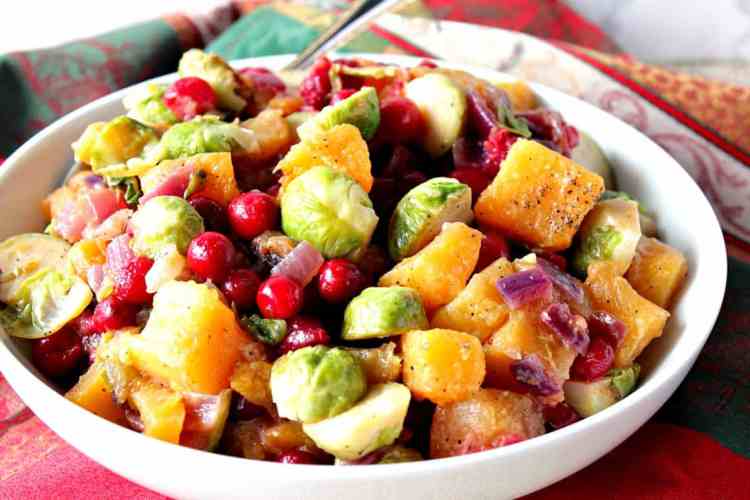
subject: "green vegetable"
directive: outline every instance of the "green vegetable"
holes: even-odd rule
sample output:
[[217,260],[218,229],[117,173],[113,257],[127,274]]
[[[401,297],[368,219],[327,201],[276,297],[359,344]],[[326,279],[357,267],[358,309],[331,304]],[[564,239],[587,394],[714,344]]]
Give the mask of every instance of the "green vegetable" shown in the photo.
[[497,113],[500,126],[519,136],[526,138],[530,138],[532,134],[525,119],[521,117],[517,117],[510,108],[502,105],[500,105]]
[[410,288],[402,287],[369,287],[362,292],[349,303],[345,310],[342,331],[342,340],[354,340],[392,336],[401,334],[414,329],[427,329],[429,325],[420,297],[416,291]]
[[318,422],[327,418],[333,417],[351,408],[366,392],[367,386],[364,372],[356,358],[342,348],[331,348],[319,345],[295,350],[281,357],[274,362],[271,372],[270,385],[273,400],[281,417],[308,423]]
[[583,417],[588,417],[601,411],[625,397],[635,388],[640,372],[640,366],[635,364],[630,367],[611,371],[608,375],[601,379],[591,382],[569,381],[564,384],[565,401]]
[[374,136],[380,122],[379,102],[375,89],[371,87],[364,87],[347,98],[335,104],[327,106],[318,113],[298,127],[297,132],[299,136],[303,141],[312,137],[337,125],[347,123],[356,126],[360,131],[364,139],[368,140]]
[[179,121],[172,111],[164,103],[163,96],[167,88],[167,84],[150,84],[140,87],[123,99],[123,104],[128,112],[127,116],[141,123],[151,127],[163,129]]
[[163,159],[173,159],[193,156],[201,153],[222,152],[232,152],[257,149],[257,138],[252,131],[241,127],[236,123],[226,123],[216,117],[202,116],[187,122],[178,123],[169,128],[162,136],[160,145],[163,151]]
[[130,223],[133,230],[131,245],[134,252],[155,259],[165,250],[168,245],[174,245],[180,254],[185,255],[189,244],[196,236],[204,231],[203,220],[197,211],[183,198],[174,196],[158,196],[149,200],[138,209],[131,218]]
[[97,122],[88,126],[81,137],[72,144],[76,161],[90,165],[94,173],[105,176],[124,177],[139,175],[152,166],[151,157],[158,144],[158,138],[156,133],[153,129],[142,124],[127,116],[119,116],[108,122]]
[[613,173],[606,156],[595,141],[589,135],[584,132],[579,130],[579,143],[573,150],[571,154],[571,159],[587,169],[599,175],[603,178],[605,185],[608,189],[612,189],[614,185],[614,180]]
[[380,464],[397,463],[401,463],[419,461],[423,460],[422,455],[417,450],[399,445],[395,445],[390,449],[389,449],[377,463]]
[[304,432],[321,448],[341,460],[357,460],[377,449],[392,444],[401,433],[411,397],[409,389],[398,382],[374,385],[362,400],[352,408],[336,416],[313,424],[305,423],[303,427]]
[[255,314],[241,318],[241,323],[255,338],[264,343],[272,345],[277,345],[283,340],[287,332],[287,326],[285,321],[280,319],[265,319]]
[[619,199],[631,201],[638,203],[639,217],[642,234],[653,237],[656,236],[656,224],[653,218],[639,201],[635,199],[627,193],[622,191],[612,191],[608,190],[603,193],[600,198],[600,201],[604,201],[614,199]]
[[425,119],[426,127],[422,145],[427,153],[434,157],[439,157],[450,149],[463,130],[466,116],[466,96],[464,91],[447,76],[437,73],[430,73],[413,80],[407,84],[405,89],[406,97],[413,101],[420,110]]
[[390,222],[388,243],[390,256],[395,260],[399,261],[416,253],[429,243],[441,230],[444,222],[462,222],[467,223],[473,218],[471,189],[453,178],[435,177],[413,188],[401,199],[394,211]]
[[617,274],[624,274],[635,254],[637,245],[641,235],[637,202],[620,199],[611,199],[598,202],[585,218],[578,232],[576,245],[573,251],[572,263],[574,271],[585,277],[590,263],[597,261],[607,261],[615,263]]
[[299,139],[299,135],[297,129],[302,125],[313,118],[317,113],[313,112],[305,111],[299,111],[290,114],[285,117],[285,119],[291,128]]
[[184,53],[179,62],[178,70],[180,77],[192,76],[201,78],[211,85],[217,97],[219,107],[236,112],[242,111],[246,107],[247,101],[239,95],[241,88],[240,81],[232,69],[222,58],[215,54],[210,54],[198,49],[191,49]]
[[50,235],[39,233],[26,233],[10,237],[0,244],[0,302],[14,306],[19,304],[18,292],[24,281],[41,268],[49,268],[64,271],[67,263],[66,256],[71,247],[66,241]]
[[124,187],[125,191],[124,196],[125,200],[128,205],[135,205],[143,194],[140,187],[140,184],[137,177],[106,177],[105,180],[109,187]]
[[344,172],[325,166],[309,169],[289,183],[283,193],[281,200],[282,227],[285,234],[298,241],[304,240],[312,245],[327,258],[354,256],[366,247],[378,222],[378,218],[366,193],[359,184]]

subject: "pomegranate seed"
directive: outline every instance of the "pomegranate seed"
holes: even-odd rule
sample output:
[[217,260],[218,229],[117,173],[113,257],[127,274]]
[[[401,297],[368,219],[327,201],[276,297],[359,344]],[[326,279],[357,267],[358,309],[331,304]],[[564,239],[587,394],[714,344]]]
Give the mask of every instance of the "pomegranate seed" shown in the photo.
[[200,280],[210,280],[215,283],[222,283],[229,273],[235,261],[236,255],[233,243],[223,234],[215,232],[204,232],[192,240],[187,251],[187,264]]
[[217,99],[214,91],[210,85],[204,80],[199,77],[182,77],[169,86],[165,92],[163,97],[165,105],[181,120],[188,120],[196,116],[207,112],[215,108]]
[[507,258],[510,256],[510,249],[506,238],[501,234],[493,230],[481,229],[484,235],[481,243],[480,252],[475,272],[479,272],[498,259],[502,257]]
[[256,297],[261,281],[257,274],[252,269],[236,269],[231,272],[223,283],[222,290],[229,301],[233,302],[238,309],[246,309],[252,307],[255,303]]
[[331,85],[329,73],[332,65],[331,61],[325,57],[320,57],[314,64],[308,74],[301,83],[299,92],[305,103],[315,109],[320,111],[326,104],[328,95],[331,89]]
[[574,379],[586,381],[593,381],[603,376],[612,368],[614,360],[614,348],[601,337],[596,337],[591,342],[588,351],[585,355],[578,356],[571,367],[571,371]]
[[333,303],[342,303],[347,301],[359,293],[366,285],[366,279],[363,273],[351,262],[345,259],[333,259],[324,263],[319,272],[318,281],[318,290],[320,295],[326,302]]
[[233,392],[232,397],[231,416],[234,421],[249,420],[264,415],[266,412],[264,408],[250,402],[238,393]]
[[254,192],[244,193],[230,202],[228,209],[229,221],[234,232],[240,236],[247,239],[252,239],[264,232],[276,228],[279,221],[279,208],[272,196],[258,191],[252,191]]
[[516,141],[519,138],[504,128],[494,128],[490,133],[488,139],[483,143],[484,159],[482,168],[487,175],[493,178],[497,175],[501,163],[507,155],[511,147]]
[[486,175],[483,171],[475,169],[457,169],[449,173],[448,176],[454,178],[467,185],[471,188],[473,203],[477,200],[482,191],[484,191],[491,181],[491,178]]
[[75,369],[83,358],[84,353],[80,338],[73,329],[66,327],[50,336],[34,341],[32,345],[32,360],[35,366],[45,375],[53,378],[65,376]]
[[590,316],[588,320],[589,328],[592,336],[601,337],[614,348],[618,348],[624,337],[626,328],[624,323],[609,313],[604,311],[594,311]]
[[303,302],[303,291],[301,286],[294,281],[284,276],[274,276],[269,278],[260,285],[256,298],[257,305],[262,315],[266,318],[287,319],[293,316],[301,309]]
[[546,423],[554,429],[558,429],[567,426],[580,420],[581,418],[576,411],[563,401],[554,406],[544,406],[543,413]]
[[375,142],[379,144],[385,143],[390,144],[400,144],[413,142],[420,138],[423,133],[425,125],[423,116],[421,112],[414,102],[404,97],[394,96],[386,99],[381,103],[380,114],[380,121]]
[[346,88],[337,92],[332,96],[331,100],[331,104],[335,104],[339,102],[344,100],[352,95],[358,91],[351,88]]
[[98,303],[94,311],[93,317],[96,331],[101,333],[120,329],[129,326],[134,326],[137,324],[136,317],[139,308],[136,305],[127,303],[120,300],[112,296]]
[[225,232],[229,229],[227,214],[225,208],[214,200],[204,196],[197,195],[191,197],[189,200],[190,205],[200,214],[203,219],[206,231]]
[[147,257],[139,256],[130,260],[116,272],[112,276],[115,285],[114,292],[114,296],[121,301],[132,304],[143,304],[149,302],[153,295],[147,292],[146,287],[145,277],[147,273],[153,265],[153,261]]
[[306,347],[317,345],[327,345],[330,341],[330,337],[317,318],[306,316],[300,316],[290,319],[287,323],[287,333],[280,345],[280,351],[283,355],[288,352]]
[[318,461],[316,456],[308,452],[298,449],[295,449],[286,451],[279,456],[277,460],[278,462],[288,464],[317,464]]

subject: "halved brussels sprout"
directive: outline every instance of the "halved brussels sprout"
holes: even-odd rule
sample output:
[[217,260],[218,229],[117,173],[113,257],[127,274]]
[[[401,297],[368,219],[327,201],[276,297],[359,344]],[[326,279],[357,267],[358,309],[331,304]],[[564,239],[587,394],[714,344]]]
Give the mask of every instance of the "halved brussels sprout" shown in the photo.
[[146,274],[145,281],[148,293],[156,293],[162,285],[178,278],[184,273],[187,268],[187,260],[179,251],[176,246],[171,244],[162,247],[155,259],[153,265]]
[[355,340],[384,337],[402,334],[410,330],[421,330],[430,327],[419,294],[411,288],[393,286],[395,287],[371,287],[366,289],[351,301],[345,309],[342,331],[342,340]]
[[309,111],[299,111],[290,114],[285,117],[285,119],[299,140],[298,128],[313,118],[317,113]]
[[297,132],[299,137],[303,140],[310,138],[319,133],[345,123],[351,124],[357,127],[366,141],[374,136],[380,122],[379,100],[375,89],[371,87],[364,87],[345,99],[335,104],[327,106],[318,113],[298,127]]
[[599,175],[603,178],[606,189],[613,189],[614,185],[614,179],[611,167],[606,156],[595,141],[587,134],[579,130],[579,143],[573,150],[571,154],[571,159],[587,169]]
[[12,305],[18,304],[17,293],[23,282],[35,272],[44,267],[63,271],[67,266],[67,254],[72,246],[60,238],[40,233],[26,233],[11,237],[0,243],[0,302]]
[[173,159],[193,156],[202,153],[251,151],[258,148],[258,142],[256,136],[251,130],[241,127],[236,123],[226,123],[216,117],[202,116],[189,121],[176,124],[171,127],[163,134],[160,144],[162,151],[162,159]]
[[579,230],[572,260],[573,268],[579,275],[585,276],[590,264],[597,261],[609,261],[615,264],[615,272],[619,275],[624,274],[631,262],[635,254],[637,245],[641,235],[638,207],[637,202],[620,199],[612,199],[598,202],[586,216]]
[[612,199],[620,199],[634,201],[638,203],[639,215],[641,231],[644,236],[655,237],[657,233],[656,222],[640,202],[627,193],[622,191],[617,191],[607,190],[600,196],[600,201],[604,201]]
[[351,408],[366,392],[367,386],[364,372],[356,358],[343,349],[318,345],[295,350],[283,356],[275,361],[272,368],[270,382],[272,397],[281,417],[308,423],[318,422],[327,418],[333,417]]
[[630,367],[612,370],[602,379],[590,382],[574,381],[569,381],[564,384],[565,401],[583,417],[588,417],[605,409],[631,393],[637,383],[640,372],[640,367],[637,363]]
[[413,80],[407,84],[405,90],[406,96],[417,105],[425,119],[426,125],[426,133],[423,139],[423,148],[433,157],[439,157],[450,149],[462,132],[465,122],[467,105],[465,91],[447,76],[437,73],[430,73]]
[[389,227],[389,253],[394,260],[398,261],[415,254],[430,242],[441,230],[444,222],[462,222],[467,223],[473,218],[471,188],[455,179],[443,177],[435,177],[413,188],[400,200],[393,213]]
[[287,333],[287,325],[285,320],[279,319],[269,319],[263,318],[255,314],[241,318],[240,323],[258,340],[266,344],[277,345],[283,340]]
[[317,249],[325,258],[352,257],[366,247],[378,222],[378,218],[366,193],[358,183],[344,172],[325,166],[320,166],[308,170],[291,181],[284,190],[281,201],[282,228],[288,236],[298,241],[305,240]]
[[241,83],[232,69],[222,58],[215,54],[210,54],[198,49],[191,49],[183,54],[179,63],[178,72],[181,77],[192,76],[201,78],[210,84],[216,94],[219,106],[223,108],[238,112],[246,107],[247,101],[239,95]]
[[360,402],[350,409],[334,417],[315,423],[302,425],[304,432],[322,449],[342,460],[356,460],[378,449],[393,443],[401,433],[411,397],[409,389],[401,383],[388,383],[374,386]]
[[158,144],[158,138],[156,132],[151,128],[146,126],[127,116],[119,116],[108,122],[97,122],[88,126],[81,137],[72,144],[75,160],[90,165],[95,174],[118,177],[127,177],[137,175],[143,170],[142,165],[144,160]]
[[377,463],[380,464],[397,463],[401,463],[419,461],[423,460],[423,458],[419,451],[399,445],[395,445],[390,449],[389,449]]
[[123,100],[123,104],[128,112],[127,116],[145,125],[158,129],[165,129],[170,125],[177,123],[179,121],[172,111],[164,103],[163,96],[167,88],[167,84],[148,84],[127,95]]
[[137,210],[131,219],[130,223],[133,230],[131,245],[134,252],[155,259],[165,251],[169,245],[173,245],[181,255],[185,255],[188,247],[193,238],[204,231],[203,220],[197,211],[183,198],[174,196],[158,196],[149,200]]

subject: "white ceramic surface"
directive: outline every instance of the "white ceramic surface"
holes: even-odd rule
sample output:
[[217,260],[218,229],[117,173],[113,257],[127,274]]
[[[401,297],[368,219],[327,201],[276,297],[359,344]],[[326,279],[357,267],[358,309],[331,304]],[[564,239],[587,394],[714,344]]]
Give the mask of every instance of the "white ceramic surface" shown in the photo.
[[[513,446],[460,457],[414,463],[360,467],[301,466],[259,462],[202,452],[163,443],[110,423],[75,406],[50,388],[33,368],[21,345],[0,332],[0,370],[29,407],[62,438],[107,468],[146,487],[178,498],[349,499],[365,500],[383,498],[499,499],[522,495],[562,479],[601,457],[640,427],[663,404],[681,382],[700,351],[716,319],[721,304],[726,280],[726,254],[719,225],[704,195],[679,165],[664,151],[630,126],[590,105],[537,84],[533,88],[547,105],[560,111],[571,123],[594,137],[613,163],[620,188],[633,194],[656,214],[661,237],[687,254],[690,266],[688,281],[663,337],[652,344],[642,359],[645,365],[642,383],[633,394],[599,414],[561,430]],[[122,111],[120,101],[127,91],[120,91],[68,115],[34,137],[8,159],[0,173],[0,239],[22,231],[40,230],[44,225],[37,204],[58,183],[72,160],[70,145],[92,121],[108,119]],[[236,66],[251,65],[279,67],[289,59],[287,55],[236,62]],[[413,65],[417,61],[406,57],[367,55],[370,59]],[[499,79],[503,76],[486,69],[460,67],[483,77]]]

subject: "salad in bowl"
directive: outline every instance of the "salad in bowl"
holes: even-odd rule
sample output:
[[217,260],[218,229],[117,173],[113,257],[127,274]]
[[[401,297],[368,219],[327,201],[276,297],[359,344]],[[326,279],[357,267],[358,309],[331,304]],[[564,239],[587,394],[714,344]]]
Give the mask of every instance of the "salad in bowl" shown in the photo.
[[90,124],[73,146],[78,171],[45,199],[42,208],[50,223],[43,232],[15,235],[0,243],[0,325],[8,334],[28,341],[36,369],[57,383],[69,400],[105,419],[163,441],[246,458],[300,464],[380,464],[456,456],[511,445],[566,426],[615,404],[638,386],[640,353],[663,332],[688,270],[686,256],[658,239],[654,214],[626,192],[617,191],[606,157],[595,143],[553,110],[542,108],[525,82],[492,82],[426,62],[409,68],[360,59],[319,59],[297,86],[261,66],[235,70],[217,56],[192,49],[183,56],[175,83],[142,85],[124,100],[125,115]]

